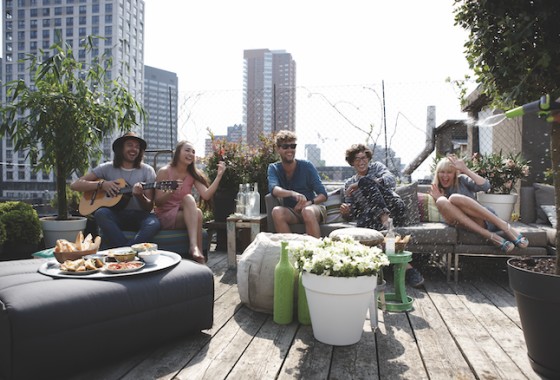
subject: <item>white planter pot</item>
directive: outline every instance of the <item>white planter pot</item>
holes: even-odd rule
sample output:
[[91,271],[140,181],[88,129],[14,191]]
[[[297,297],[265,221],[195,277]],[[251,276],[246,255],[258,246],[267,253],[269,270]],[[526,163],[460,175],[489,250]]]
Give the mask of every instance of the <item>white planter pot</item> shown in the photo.
[[315,339],[327,344],[340,346],[354,344],[360,340],[366,316],[377,282],[377,276],[364,276],[349,278],[322,276],[307,273],[303,273],[302,282],[305,289],[310,313],[313,332]]
[[517,194],[496,194],[478,193],[477,198],[479,202],[485,206],[492,208],[500,218],[506,221],[510,221],[511,217],[515,204],[517,200]]
[[44,240],[45,240],[45,248],[51,248],[55,246],[58,239],[65,239],[71,242],[74,242],[79,232],[85,229],[87,222],[87,218],[83,217],[73,217],[68,220],[56,220],[56,217],[45,217],[40,219],[42,224]]

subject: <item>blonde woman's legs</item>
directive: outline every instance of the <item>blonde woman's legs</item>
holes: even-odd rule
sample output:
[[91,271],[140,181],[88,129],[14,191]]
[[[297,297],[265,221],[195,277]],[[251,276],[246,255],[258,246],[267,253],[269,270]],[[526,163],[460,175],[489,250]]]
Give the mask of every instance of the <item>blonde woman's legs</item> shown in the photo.
[[[505,252],[509,252],[514,248],[513,244],[505,240],[486,229],[480,213],[477,213],[477,209],[475,205],[467,201],[463,202],[459,201],[463,198],[469,199],[476,203],[479,203],[466,196],[456,196],[454,194],[448,198],[440,197],[436,202],[437,207],[440,212],[447,223],[453,225],[458,225],[463,228],[478,234],[483,237],[491,241],[498,246]],[[491,214],[487,209],[486,211]]]
[[454,194],[449,197],[449,202],[477,221],[482,225],[486,221],[490,222],[505,233],[509,240],[519,247],[526,248],[529,244],[528,240],[508,223],[491,212],[477,201],[469,197],[458,194]]
[[192,195],[188,194],[183,198],[181,203],[182,207],[182,215],[184,223],[188,232],[189,240],[189,250],[194,260],[200,263],[204,263],[205,261],[201,246],[202,242],[202,212],[198,208],[195,200]]

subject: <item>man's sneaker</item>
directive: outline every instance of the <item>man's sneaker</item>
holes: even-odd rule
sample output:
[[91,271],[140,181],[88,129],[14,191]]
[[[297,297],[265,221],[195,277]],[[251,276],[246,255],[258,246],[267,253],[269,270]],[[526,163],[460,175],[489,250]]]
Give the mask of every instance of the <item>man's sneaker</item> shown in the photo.
[[406,270],[405,274],[405,278],[406,282],[408,285],[416,288],[422,286],[424,282],[424,278],[418,270],[414,268],[411,268]]

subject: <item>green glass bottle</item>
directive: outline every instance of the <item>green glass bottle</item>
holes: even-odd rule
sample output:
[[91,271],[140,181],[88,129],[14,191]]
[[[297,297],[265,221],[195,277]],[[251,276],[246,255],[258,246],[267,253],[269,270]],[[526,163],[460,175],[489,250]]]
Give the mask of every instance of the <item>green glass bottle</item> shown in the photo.
[[294,280],[295,270],[288,257],[287,242],[281,242],[281,253],[279,261],[275,268],[274,275],[274,293],[273,316],[274,322],[280,324],[287,324],[291,323],[293,318],[294,286]]
[[299,272],[298,291],[298,320],[300,324],[305,325],[311,325],[311,320],[307,301],[305,289],[302,283],[302,276],[303,272],[301,271]]

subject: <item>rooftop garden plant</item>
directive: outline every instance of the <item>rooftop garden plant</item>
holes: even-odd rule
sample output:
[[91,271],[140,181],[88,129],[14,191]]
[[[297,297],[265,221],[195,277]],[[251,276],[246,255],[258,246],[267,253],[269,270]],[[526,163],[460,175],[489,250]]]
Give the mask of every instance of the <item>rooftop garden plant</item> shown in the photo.
[[323,276],[341,277],[376,276],[383,267],[389,265],[389,261],[387,257],[380,248],[366,246],[349,237],[344,237],[339,240],[333,240],[329,238],[324,238],[317,241],[306,241],[302,244],[295,247],[289,247],[290,250],[295,260],[295,267],[301,271]]
[[529,162],[523,159],[521,153],[515,154],[511,153],[504,155],[501,150],[499,153],[482,154],[476,153],[469,159],[464,161],[470,169],[481,176],[487,179],[490,183],[491,187],[488,193],[497,194],[510,194],[515,188],[516,183],[529,175]]

